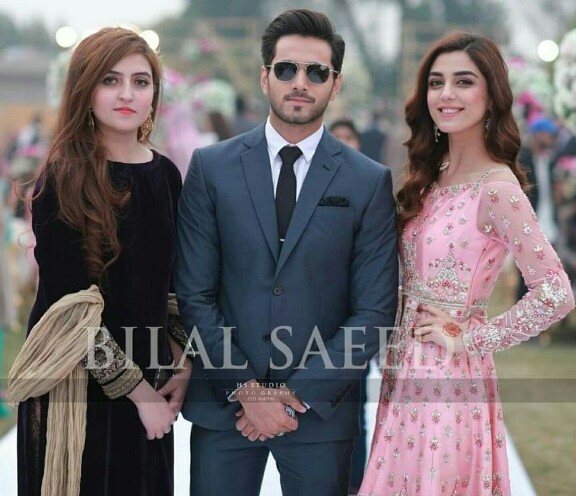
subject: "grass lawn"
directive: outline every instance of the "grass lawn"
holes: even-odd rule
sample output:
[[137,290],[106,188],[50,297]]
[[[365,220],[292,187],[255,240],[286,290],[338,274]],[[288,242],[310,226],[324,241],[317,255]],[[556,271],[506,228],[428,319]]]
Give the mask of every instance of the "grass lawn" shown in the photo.
[[[24,332],[12,332],[8,331],[5,336],[4,367],[4,371],[0,370],[0,384],[4,387],[7,375],[12,363],[20,348],[24,339]],[[11,416],[6,418],[0,418],[0,438],[13,427],[16,422],[16,409],[13,409]]]
[[[521,458],[538,494],[542,496],[574,496],[576,489],[576,471],[574,465],[576,452],[576,344],[555,344],[545,347],[524,344],[495,355],[495,359],[501,386],[501,396],[506,424]],[[571,379],[565,382],[557,379]],[[568,402],[562,402],[562,398],[566,398]]]
[[[537,342],[528,342],[494,355],[500,386],[506,425],[532,482],[539,496],[574,496],[576,492],[576,471],[574,465],[576,453],[576,310],[559,325],[541,334]],[[503,273],[490,301],[490,314],[495,315],[510,307],[514,300],[515,284],[513,275]]]

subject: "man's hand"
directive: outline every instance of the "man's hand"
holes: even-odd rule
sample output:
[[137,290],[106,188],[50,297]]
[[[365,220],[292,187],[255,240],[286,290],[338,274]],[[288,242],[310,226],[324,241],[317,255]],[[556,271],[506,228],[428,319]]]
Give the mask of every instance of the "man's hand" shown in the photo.
[[257,440],[265,441],[274,437],[265,435],[256,430],[253,424],[251,424],[245,415],[244,409],[242,408],[235,413],[238,418],[236,423],[236,427],[238,431],[240,431],[242,435],[248,439],[253,442]]
[[286,388],[266,388],[259,385],[256,381],[252,380],[246,383],[235,395],[243,407],[237,414],[239,418],[236,427],[243,435],[252,441],[257,439],[264,440],[274,437],[282,433],[296,430],[299,422],[286,413],[285,406],[289,406],[294,410],[304,414],[307,410],[305,407],[292,391]]

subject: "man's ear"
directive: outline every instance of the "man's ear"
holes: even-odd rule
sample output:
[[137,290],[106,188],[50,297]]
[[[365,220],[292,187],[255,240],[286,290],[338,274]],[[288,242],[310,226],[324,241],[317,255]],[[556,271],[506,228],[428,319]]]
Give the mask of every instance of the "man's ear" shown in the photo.
[[335,99],[339,92],[341,88],[343,81],[343,76],[342,74],[338,74],[334,81],[334,82],[331,93],[330,98],[331,101],[335,100]]
[[269,71],[270,70],[263,65],[261,68],[260,82],[263,93],[265,96],[269,96],[268,95]]

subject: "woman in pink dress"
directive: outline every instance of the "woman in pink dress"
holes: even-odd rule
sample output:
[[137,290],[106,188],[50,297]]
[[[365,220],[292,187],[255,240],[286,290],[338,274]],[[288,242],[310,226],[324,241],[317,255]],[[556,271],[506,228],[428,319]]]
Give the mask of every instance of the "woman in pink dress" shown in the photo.
[[[368,496],[510,496],[510,490],[502,409],[498,395],[493,353],[523,342],[562,318],[575,306],[569,281],[557,256],[541,230],[525,193],[526,179],[516,160],[521,140],[512,113],[513,96],[508,82],[507,69],[497,46],[484,36],[458,33],[440,39],[421,62],[414,94],[406,104],[406,121],[411,131],[406,181],[398,194],[403,274],[401,305],[396,327],[388,347],[372,450],[359,495]],[[514,256],[530,291],[504,314],[487,320],[486,305],[508,253]]]

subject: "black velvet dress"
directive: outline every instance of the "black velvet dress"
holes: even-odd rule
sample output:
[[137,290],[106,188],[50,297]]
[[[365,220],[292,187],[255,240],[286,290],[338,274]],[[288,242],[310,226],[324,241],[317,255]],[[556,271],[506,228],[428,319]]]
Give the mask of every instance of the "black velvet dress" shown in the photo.
[[[103,323],[122,350],[127,351],[126,328],[132,328],[132,359],[141,369],[151,384],[156,369],[150,367],[155,358],[151,343],[156,333],[149,328],[158,328],[158,361],[162,366],[170,362],[167,339],[167,299],[171,284],[175,253],[177,205],[182,183],[179,171],[169,159],[154,151],[153,161],[142,164],[110,163],[110,172],[113,184],[131,190],[131,198],[127,207],[119,214],[118,229],[121,251],[120,258],[108,269],[106,286],[101,288],[104,299]],[[86,439],[82,462],[81,496],[168,496],[173,494],[173,437],[171,433],[160,440],[148,441],[135,405],[124,396],[111,401],[104,393],[101,385],[89,375]],[[90,283],[83,260],[80,234],[58,219],[56,198],[48,183],[45,192],[32,203],[33,227],[36,238],[35,256],[39,266],[39,287],[28,325],[29,331],[52,303],[67,294],[88,288]],[[47,395],[20,404],[18,420],[18,479],[20,496],[39,496],[43,474],[46,439],[46,426],[48,399]]]

